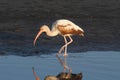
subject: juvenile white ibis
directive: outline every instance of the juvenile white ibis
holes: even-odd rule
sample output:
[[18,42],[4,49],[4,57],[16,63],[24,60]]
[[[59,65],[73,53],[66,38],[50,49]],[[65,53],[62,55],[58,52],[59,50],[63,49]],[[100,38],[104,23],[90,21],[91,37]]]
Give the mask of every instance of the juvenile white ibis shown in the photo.
[[[64,68],[64,72],[67,68],[68,69],[70,73],[71,71],[71,69],[67,66],[66,62],[67,50],[67,46],[74,41],[73,40],[71,37],[73,35],[77,35],[84,36],[84,30],[77,25],[70,21],[65,19],[59,19],[61,20],[57,20],[52,24],[52,28],[51,31],[47,25],[45,25],[41,26],[40,29],[40,30],[34,40],[34,46],[36,42],[36,41],[40,35],[44,32],[49,36],[57,36],[59,34],[63,36],[64,37],[65,45],[62,46],[57,54],[58,59],[63,66]],[[63,61],[59,58],[59,54],[63,53],[61,52],[64,51],[63,57],[64,55],[64,61]],[[70,40],[68,42],[67,38],[67,36]]]

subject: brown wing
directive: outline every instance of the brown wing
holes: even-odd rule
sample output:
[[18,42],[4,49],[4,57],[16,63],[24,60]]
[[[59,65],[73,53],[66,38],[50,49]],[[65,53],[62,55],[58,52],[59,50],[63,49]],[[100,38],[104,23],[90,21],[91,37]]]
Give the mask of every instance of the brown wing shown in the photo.
[[82,31],[78,29],[74,29],[74,26],[73,28],[71,24],[66,24],[68,25],[58,25],[57,27],[61,34],[64,35],[68,34],[75,35],[83,34],[83,31]]

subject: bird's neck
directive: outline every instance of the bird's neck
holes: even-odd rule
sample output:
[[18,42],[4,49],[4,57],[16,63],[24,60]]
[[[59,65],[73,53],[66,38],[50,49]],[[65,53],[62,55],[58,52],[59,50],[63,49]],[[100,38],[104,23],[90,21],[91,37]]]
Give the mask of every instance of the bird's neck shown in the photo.
[[48,29],[48,31],[46,33],[47,35],[52,37],[58,35],[58,31],[56,30],[52,30]]

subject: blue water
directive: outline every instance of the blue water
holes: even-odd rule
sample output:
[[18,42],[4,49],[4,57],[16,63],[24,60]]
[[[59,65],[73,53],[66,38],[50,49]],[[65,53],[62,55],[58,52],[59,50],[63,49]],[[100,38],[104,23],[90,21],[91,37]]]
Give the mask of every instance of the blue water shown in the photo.
[[[73,73],[77,73],[82,72],[83,74],[83,80],[119,80],[120,78],[120,52],[110,51],[102,52],[92,51],[88,51],[90,52],[73,53],[69,53],[67,60],[68,61],[68,65],[72,68],[73,72]],[[53,54],[51,55],[32,56],[28,57],[12,56],[0,56],[0,80],[35,80],[35,79],[32,72],[32,68],[34,65],[37,74],[41,79],[42,80],[43,80],[46,75],[56,75],[63,70],[62,66],[58,63],[57,58],[56,59],[55,54]]]

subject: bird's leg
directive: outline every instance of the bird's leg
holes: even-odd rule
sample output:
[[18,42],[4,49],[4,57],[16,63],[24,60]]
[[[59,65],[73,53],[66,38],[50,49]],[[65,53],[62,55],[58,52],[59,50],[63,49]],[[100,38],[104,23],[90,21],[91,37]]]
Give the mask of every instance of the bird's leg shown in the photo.
[[[73,42],[72,38],[70,36],[68,36],[70,40],[68,43],[66,38],[66,36],[64,36],[64,40],[65,40],[65,45],[62,46],[60,49],[59,52],[57,53],[57,55],[56,55],[60,63],[61,63],[61,65],[64,67],[64,73],[66,71],[67,68],[69,71],[66,77],[69,76],[70,73],[71,73],[72,69],[67,66],[67,64],[66,64],[66,57],[67,57],[67,45],[68,45]],[[64,56],[64,61],[61,60],[59,56],[59,54],[61,54],[61,52],[64,50],[64,54],[63,55]],[[64,49],[65,49],[65,50]]]
[[[72,38],[68,35],[68,37],[70,40],[68,43],[65,35],[64,37],[65,43],[66,44],[62,46],[56,56],[57,56],[58,59],[61,64],[64,68],[64,73],[66,70],[67,68],[69,72],[68,73],[66,77],[68,77],[72,71],[72,69],[68,67],[66,63],[68,62],[66,62],[67,52],[67,45],[68,45],[73,42]],[[63,62],[61,58],[60,60],[59,54],[61,54],[64,49],[64,55],[63,53],[64,58],[64,60]]]
[[62,54],[61,53],[64,49],[66,47],[65,51],[66,53],[62,56],[67,56],[67,45],[68,45],[73,42],[72,38],[68,35],[68,36],[70,40],[68,43],[65,36],[64,39],[66,43],[65,44],[65,45],[62,46],[59,51],[58,54]]
[[[63,66],[64,68],[64,73],[66,69],[65,67],[66,63],[67,51],[67,46],[65,46],[67,44],[67,40],[65,36],[64,37],[65,45],[63,46],[62,46],[57,55],[57,57],[59,61]],[[60,53],[61,55],[62,51],[64,51],[63,57],[64,55],[64,61],[61,60],[59,56]]]
[[64,67],[65,71],[67,68],[69,72],[68,73],[66,76],[66,78],[69,77],[69,76],[72,71],[72,69],[68,67],[66,63],[67,51],[67,46],[74,41],[73,40],[70,36],[68,36],[70,40],[71,41],[67,42],[66,37],[64,39],[66,44],[65,45],[65,51],[64,56],[63,54],[65,61],[64,59],[65,65],[64,64],[65,69]]
[[[63,53],[64,59],[64,72],[66,71],[67,65],[66,67],[67,63],[67,60],[66,59],[68,54],[67,53],[67,46],[65,46],[64,51],[64,55]],[[65,44],[67,44],[67,40],[65,36],[64,37]]]
[[70,36],[68,36],[70,40],[71,41],[67,42],[66,37],[64,38],[65,42],[65,45],[62,47],[65,47],[65,51],[63,56],[67,56],[68,55],[67,52],[67,46],[74,41],[73,40]]
[[[56,56],[57,56],[58,59],[62,66],[66,65],[64,64],[66,63],[62,61],[59,56],[62,52],[63,51],[65,51],[67,54],[67,51],[65,47],[65,46],[66,45],[62,46]],[[65,45],[67,42],[66,37],[64,35]]]
[[66,55],[67,57],[67,48],[66,43],[67,45],[67,40],[65,36],[64,35],[65,45],[62,46],[59,51],[58,54],[60,54],[62,53],[63,50],[65,54],[62,56]]
[[67,47],[66,43],[67,45],[67,40],[65,36],[64,35],[65,45],[66,45],[64,49],[64,55],[62,56],[67,56],[68,55],[67,52]]

